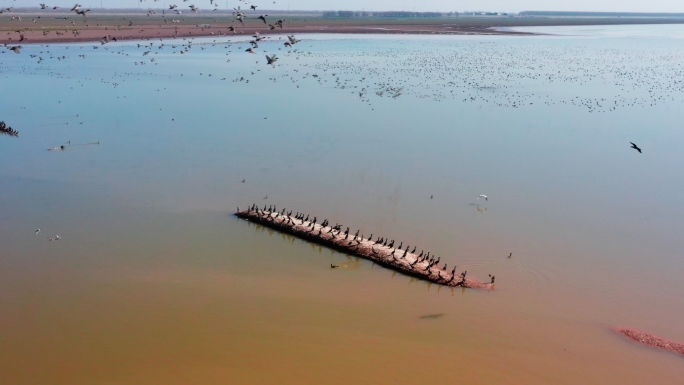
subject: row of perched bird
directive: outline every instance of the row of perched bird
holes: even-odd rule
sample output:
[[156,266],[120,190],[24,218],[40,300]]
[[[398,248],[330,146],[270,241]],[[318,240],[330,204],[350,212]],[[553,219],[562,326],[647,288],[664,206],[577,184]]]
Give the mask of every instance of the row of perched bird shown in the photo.
[[[255,203],[247,209],[247,213],[254,212],[260,216],[266,216],[267,221],[276,222],[272,215],[275,212],[277,217],[283,215],[286,219],[280,223],[282,224],[286,223],[293,226],[298,225],[304,225],[305,222],[309,222],[306,227],[314,231],[317,220],[315,216],[309,221],[310,216],[297,212],[292,217],[292,211],[286,212],[285,208],[278,212],[275,205],[265,206],[261,210]],[[403,247],[403,242],[395,249],[395,240],[389,240],[383,237],[378,237],[373,244],[392,249],[392,253],[384,257],[391,257],[390,264],[397,264],[400,260],[405,258],[409,253],[414,254],[418,248],[414,246],[412,250],[410,245],[405,246],[403,253],[400,257],[395,257],[397,250],[401,251]],[[420,271],[429,273],[432,268],[440,264],[441,257],[436,257],[422,250],[413,262],[407,264],[412,271],[416,265],[422,263],[426,264]],[[346,231],[342,231],[343,226],[337,223],[326,232],[335,239],[344,235],[344,240],[348,240],[350,235],[350,228],[346,227]],[[373,234],[366,240],[363,235],[359,236],[360,231],[358,229],[346,246],[358,248],[364,242],[373,242]],[[441,275],[441,271],[447,272],[447,266],[446,262],[438,273],[439,278],[446,284],[450,284],[455,280],[457,266],[452,267],[451,278],[445,273],[446,277]],[[322,237],[324,228],[328,227],[329,222],[326,218],[321,224],[317,235]],[[467,271],[464,271],[459,274],[461,280],[455,284],[457,286],[465,284]],[[381,255],[371,246],[371,252],[376,258]],[[495,277],[490,274],[491,284],[494,284]],[[331,264],[331,268],[338,267]],[[295,220],[300,221],[300,223],[295,223]]]
[[9,136],[18,137],[19,135],[18,131],[15,130],[11,127],[7,126],[5,122],[4,121],[0,121],[0,134],[9,135]]

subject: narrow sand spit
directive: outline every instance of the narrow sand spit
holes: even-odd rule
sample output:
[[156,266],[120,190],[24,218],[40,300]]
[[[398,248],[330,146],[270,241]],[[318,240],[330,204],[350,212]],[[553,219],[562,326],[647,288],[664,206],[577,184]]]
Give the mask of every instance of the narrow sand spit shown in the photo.
[[234,214],[238,217],[283,232],[288,233],[308,241],[314,242],[349,254],[367,259],[391,269],[438,284],[453,287],[488,289],[493,289],[494,285],[481,282],[470,278],[466,278],[465,273],[460,274],[442,269],[436,264],[421,254],[417,255],[408,251],[379,244],[374,241],[349,233],[348,227],[345,233],[339,227],[318,225],[313,217],[311,221],[294,216],[267,209],[261,210],[253,206],[247,210],[239,211]]
[[[100,42],[106,36],[111,41],[189,38],[230,36],[244,36],[249,38],[259,26],[241,28],[234,32],[229,29],[230,24],[218,24],[207,27],[196,25],[176,25],[172,26],[160,24],[137,27],[83,27],[79,25],[75,27],[65,26],[55,32],[46,34],[44,29],[35,29],[26,27],[22,29],[8,30],[0,35],[0,43],[9,44],[32,44],[82,42]],[[425,34],[454,35],[532,35],[534,34],[512,31],[499,31],[485,27],[479,28],[453,28],[447,29],[438,25],[382,25],[355,26],[301,25],[290,26],[286,29],[267,30],[260,30],[261,35],[273,35],[282,37],[288,34],[314,33],[357,34],[412,34],[416,35]],[[0,33],[6,31],[0,28]],[[60,28],[54,25],[53,29]]]
[[684,344],[677,342],[668,340],[642,331],[635,329],[617,327],[615,330],[619,333],[634,341],[653,347],[662,349],[684,355]]

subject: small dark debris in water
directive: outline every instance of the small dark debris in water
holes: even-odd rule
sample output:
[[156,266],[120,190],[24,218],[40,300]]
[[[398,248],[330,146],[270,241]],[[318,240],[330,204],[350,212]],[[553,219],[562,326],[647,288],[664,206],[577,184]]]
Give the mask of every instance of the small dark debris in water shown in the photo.
[[79,143],[69,144],[72,146],[85,146],[100,145],[100,141],[96,141],[98,142],[81,143]]
[[100,141],[87,143],[71,143],[71,140],[63,145],[57,146],[59,147],[48,148],[49,151],[63,151],[67,149],[68,147],[73,146],[85,146],[100,145]]
[[431,314],[420,316],[419,319],[430,319],[432,320],[440,318],[447,315],[444,313],[438,313],[436,314]]

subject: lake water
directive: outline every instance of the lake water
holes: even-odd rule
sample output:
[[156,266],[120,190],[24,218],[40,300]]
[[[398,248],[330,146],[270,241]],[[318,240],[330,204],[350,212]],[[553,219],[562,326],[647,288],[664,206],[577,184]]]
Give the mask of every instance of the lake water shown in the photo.
[[[455,381],[476,384],[676,384],[684,375],[683,358],[627,342],[612,331],[615,326],[635,327],[684,342],[683,224],[684,56],[684,26],[622,26],[542,30],[555,36],[367,36],[303,35],[289,54],[280,40],[261,42],[256,56],[243,52],[250,44],[228,38],[161,41],[132,43],[25,46],[20,55],[0,53],[0,79],[3,90],[1,119],[20,132],[20,138],[0,137],[0,306],[0,383],[10,384],[407,384]],[[441,288],[234,218],[234,209],[254,203],[303,212],[428,251],[480,280],[496,275],[496,290],[482,291]],[[265,65],[264,51],[280,57],[275,67]],[[637,142],[644,154],[629,148]]]

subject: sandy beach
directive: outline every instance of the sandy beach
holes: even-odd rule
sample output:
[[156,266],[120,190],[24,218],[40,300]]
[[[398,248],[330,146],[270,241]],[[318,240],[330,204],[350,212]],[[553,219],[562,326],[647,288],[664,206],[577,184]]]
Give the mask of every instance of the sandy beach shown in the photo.
[[472,17],[442,18],[360,18],[348,19],[301,15],[275,15],[269,24],[283,19],[283,28],[270,29],[268,25],[250,16],[241,24],[230,13],[186,15],[148,15],[144,13],[98,13],[94,10],[87,19],[72,13],[59,12],[47,13],[6,13],[0,16],[0,44],[16,44],[102,41],[106,36],[108,40],[139,40],[219,36],[229,35],[250,36],[256,31],[264,35],[317,33],[356,34],[429,34],[452,35],[535,35],[508,29],[514,27],[592,25],[665,24],[684,23],[683,18],[628,18],[569,17],[563,18],[541,17],[500,17],[496,18]]
[[[13,24],[5,22],[1,32],[0,43],[11,44],[21,42],[22,44],[31,43],[80,42],[99,41],[106,36],[111,40],[138,40],[222,36],[228,35],[251,36],[256,31],[264,35],[316,33],[383,34],[429,34],[482,35],[523,35],[527,34],[511,31],[495,31],[486,25],[466,26],[455,24],[445,24],[439,20],[417,21],[398,20],[351,22],[330,21],[321,18],[304,21],[286,21],[283,28],[270,29],[261,22],[247,21],[243,24],[235,23],[233,17],[224,17],[220,19],[207,19],[199,17],[187,18],[182,20],[163,22],[141,18],[137,15],[122,16],[118,20],[111,17],[99,18],[95,15],[90,17],[87,22],[81,20],[72,25],[70,20],[42,19],[35,22],[22,20]],[[231,32],[231,26],[237,30]]]

